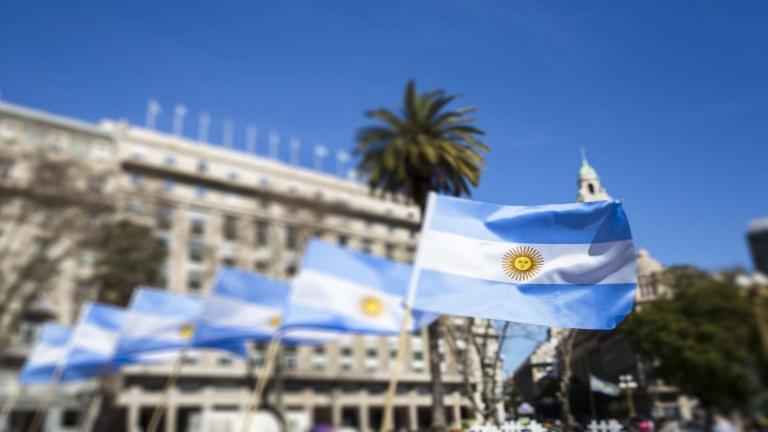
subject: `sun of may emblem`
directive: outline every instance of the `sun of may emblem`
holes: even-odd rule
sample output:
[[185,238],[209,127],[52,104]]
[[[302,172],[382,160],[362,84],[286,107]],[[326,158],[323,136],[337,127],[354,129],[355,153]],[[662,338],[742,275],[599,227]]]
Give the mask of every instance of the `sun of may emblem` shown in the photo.
[[511,278],[520,281],[528,280],[539,274],[543,266],[543,257],[539,251],[529,246],[521,246],[508,250],[502,258],[502,267],[506,275]]
[[180,337],[184,339],[188,339],[191,338],[194,332],[194,326],[191,324],[183,324],[179,329],[179,333]]
[[367,296],[362,299],[361,304],[361,310],[364,315],[371,317],[376,317],[382,314],[384,309],[384,306],[381,300],[375,297],[371,296]]
[[268,319],[267,323],[271,328],[275,328],[279,327],[282,322],[282,318],[279,314]]

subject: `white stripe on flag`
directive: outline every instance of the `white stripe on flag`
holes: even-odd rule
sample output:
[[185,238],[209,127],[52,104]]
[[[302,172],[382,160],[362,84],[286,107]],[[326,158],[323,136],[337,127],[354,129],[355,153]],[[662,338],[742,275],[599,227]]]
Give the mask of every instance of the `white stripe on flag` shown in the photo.
[[540,252],[543,258],[544,265],[540,275],[521,283],[529,284],[613,284],[636,283],[634,248],[631,240],[591,244],[521,244],[483,240],[437,231],[428,231],[420,242],[419,267],[456,275],[492,281],[508,283],[516,283],[505,274],[502,264],[502,260],[506,252],[516,247],[529,246]]
[[227,298],[223,296],[214,295],[210,297],[204,313],[203,319],[206,323],[217,326],[222,326],[238,328],[247,328],[270,333],[274,331],[269,322],[271,318],[281,317],[282,313],[280,309],[246,302],[239,300]]
[[67,346],[54,346],[43,344],[39,344],[34,350],[28,360],[27,367],[36,366],[53,365],[57,364],[63,360],[67,353]]
[[94,353],[109,356],[113,354],[116,344],[118,336],[115,332],[107,330],[94,324],[85,322],[78,325],[75,330],[71,343],[73,348],[81,348]]
[[161,342],[185,342],[189,339],[183,336],[181,330],[183,325],[193,324],[191,319],[187,319],[176,316],[166,317],[141,313],[133,310],[127,317],[122,336],[131,339],[137,339],[141,338]]
[[[295,304],[320,310],[324,310],[362,322],[375,329],[390,330],[399,328],[403,313],[403,298],[393,295],[324,273],[318,272],[311,269],[306,269],[301,271],[294,281],[291,301]],[[383,307],[382,314],[375,316],[369,316],[363,313],[362,305],[365,298],[374,298],[379,300]],[[290,315],[287,320],[290,324]]]

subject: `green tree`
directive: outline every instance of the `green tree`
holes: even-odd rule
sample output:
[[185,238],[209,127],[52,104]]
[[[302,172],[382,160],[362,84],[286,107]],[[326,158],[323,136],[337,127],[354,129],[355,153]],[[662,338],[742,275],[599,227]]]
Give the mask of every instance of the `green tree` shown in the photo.
[[[477,110],[472,107],[450,110],[446,109],[458,96],[446,94],[443,90],[419,92],[412,80],[407,84],[401,109],[398,114],[384,107],[367,112],[367,116],[378,123],[358,130],[356,152],[360,157],[358,171],[367,176],[370,187],[382,193],[403,194],[420,207],[423,216],[429,191],[459,196],[470,195],[470,186],[477,186],[484,164],[483,154],[490,150],[479,138],[485,133],[471,124],[477,120],[467,116]],[[442,432],[446,427],[438,340],[440,332],[439,320],[429,327],[429,355],[433,403],[433,429]]]
[[[735,286],[703,277],[697,273],[685,272],[685,277],[681,277],[678,271],[678,281],[684,284],[673,288],[676,293],[675,298],[659,300],[646,306],[627,320],[623,326],[638,353],[656,360],[654,368],[656,375],[685,393],[697,397],[706,410],[716,409],[726,411],[747,406],[751,397],[763,387],[764,376],[760,376],[766,365],[760,355],[756,325],[748,299],[741,295]],[[691,281],[703,283],[695,286]]]
[[96,297],[101,302],[122,306],[127,305],[135,287],[142,285],[157,286],[164,286],[162,267],[166,256],[166,248],[154,235],[150,227],[127,220],[120,220],[113,223],[103,225],[93,235],[88,244],[97,253],[93,276],[90,281],[96,289]]

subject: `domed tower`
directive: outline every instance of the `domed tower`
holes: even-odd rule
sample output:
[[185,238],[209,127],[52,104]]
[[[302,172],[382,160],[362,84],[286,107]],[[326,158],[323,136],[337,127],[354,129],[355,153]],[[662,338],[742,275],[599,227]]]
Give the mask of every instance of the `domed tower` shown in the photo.
[[579,177],[578,181],[579,191],[576,201],[581,202],[599,201],[612,199],[606,190],[601,185],[600,179],[595,170],[588,162],[584,150],[581,149],[582,164],[579,173]]

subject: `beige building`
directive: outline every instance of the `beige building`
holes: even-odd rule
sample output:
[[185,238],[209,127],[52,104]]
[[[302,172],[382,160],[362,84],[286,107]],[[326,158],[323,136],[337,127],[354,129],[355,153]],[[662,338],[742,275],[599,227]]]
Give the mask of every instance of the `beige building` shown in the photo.
[[[296,272],[306,240],[315,237],[399,261],[410,261],[415,251],[419,218],[416,208],[399,200],[372,196],[364,184],[235,150],[222,148],[120,122],[106,121],[92,125],[3,103],[0,107],[0,139],[11,129],[19,145],[35,146],[55,131],[61,149],[90,162],[101,161],[112,167],[111,175],[103,180],[120,214],[151,225],[170,251],[165,262],[166,288],[172,292],[206,294],[217,266],[224,263],[286,280]],[[280,404],[295,416],[302,416],[312,424],[330,424],[365,431],[379,427],[386,386],[395,355],[395,338],[354,335],[325,346],[285,348],[282,357],[283,380]],[[261,363],[264,350],[257,346],[248,362],[224,354],[208,352],[193,356],[184,366],[181,378],[171,393],[165,431],[189,430],[198,414],[216,411],[236,411],[247,404],[253,369]],[[397,430],[424,430],[431,420],[426,330],[410,338],[395,402],[395,426]],[[14,342],[25,346],[3,362],[3,390],[12,388],[16,369],[33,339],[39,321],[48,316],[70,324],[90,289],[77,285],[79,280],[66,272],[42,298],[49,299],[46,315],[22,323],[24,337]],[[124,408],[126,431],[145,424],[159,398],[171,365],[133,367],[125,372],[117,404]],[[450,423],[470,416],[460,371],[449,352],[443,348],[442,361],[446,391],[445,402]],[[65,430],[64,425],[76,424],[78,388],[56,399],[48,423],[50,430]],[[38,396],[33,388],[23,394],[20,409],[28,414]],[[87,273],[87,258],[76,267]]]

